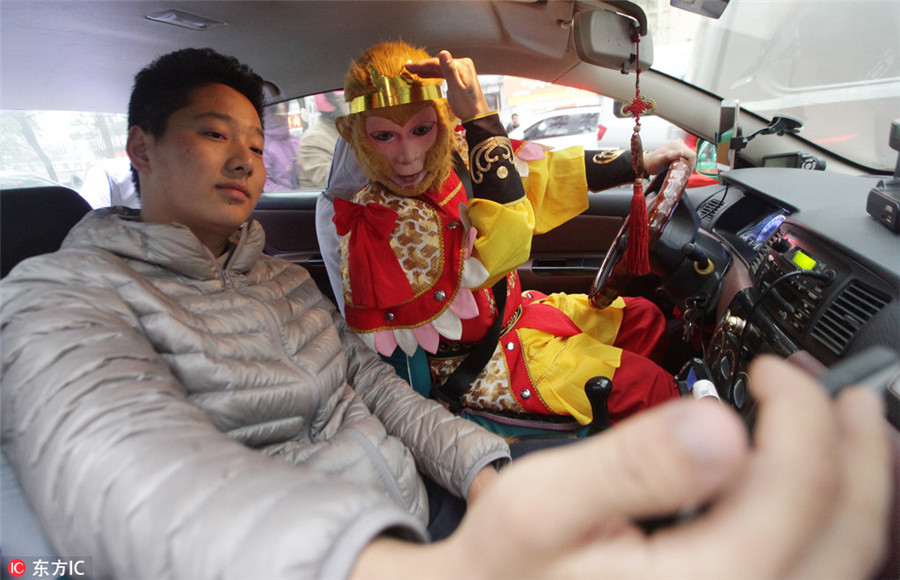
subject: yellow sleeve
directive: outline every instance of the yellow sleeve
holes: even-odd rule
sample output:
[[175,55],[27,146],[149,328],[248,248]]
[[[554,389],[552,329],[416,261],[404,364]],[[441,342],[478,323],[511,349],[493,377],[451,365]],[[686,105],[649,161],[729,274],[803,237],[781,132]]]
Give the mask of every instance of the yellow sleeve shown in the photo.
[[473,254],[483,263],[490,275],[482,287],[488,287],[529,259],[533,234],[544,233],[584,212],[588,206],[588,194],[584,161],[584,150],[579,146],[556,151],[547,151],[543,159],[528,162],[529,174],[522,179],[526,194],[526,198],[505,204],[482,198],[475,198],[469,201],[469,217],[478,234],[474,244]]
[[527,198],[530,202],[536,217],[533,233],[538,234],[544,233],[582,213],[588,208],[588,194],[587,179],[584,158],[585,153],[582,147],[571,147],[566,149],[547,151],[543,159],[528,161],[528,175],[522,178]]
[[535,219],[534,212],[528,200],[524,199],[506,204],[501,204],[487,199],[475,198],[469,201],[468,209],[469,217],[478,234],[474,243],[473,255],[480,260],[490,274],[489,279],[480,287],[488,287],[529,259],[531,248],[531,240],[534,229]]

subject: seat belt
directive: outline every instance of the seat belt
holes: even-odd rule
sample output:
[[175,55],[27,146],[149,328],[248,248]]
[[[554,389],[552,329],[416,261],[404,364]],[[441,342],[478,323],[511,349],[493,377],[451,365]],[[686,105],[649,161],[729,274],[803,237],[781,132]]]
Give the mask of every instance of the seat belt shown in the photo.
[[[437,399],[449,405],[450,410],[458,414],[462,408],[462,396],[489,361],[498,344],[505,314],[505,307],[507,295],[507,277],[505,276],[493,285],[492,292],[497,310],[497,316],[482,339],[447,379],[440,385],[432,389],[432,396]],[[472,182],[468,169],[458,152],[454,151],[455,155],[453,160],[454,168],[467,193],[467,198],[471,199],[473,195]]]
[[440,385],[432,389],[433,397],[448,404],[451,411],[457,413],[461,411],[462,407],[461,397],[484,368],[490,359],[498,344],[505,314],[505,306],[507,295],[507,279],[504,275],[492,288],[498,314],[483,338],[447,379]]

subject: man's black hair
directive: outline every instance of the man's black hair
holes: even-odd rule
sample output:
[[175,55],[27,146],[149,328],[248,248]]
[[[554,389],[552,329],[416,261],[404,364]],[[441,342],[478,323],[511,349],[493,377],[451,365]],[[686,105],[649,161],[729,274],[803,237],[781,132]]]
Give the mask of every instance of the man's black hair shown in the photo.
[[165,131],[168,119],[176,111],[188,105],[190,92],[200,86],[211,84],[222,84],[228,86],[242,94],[252,103],[258,114],[262,119],[263,95],[263,79],[235,58],[223,55],[209,48],[199,49],[189,48],[163,55],[140,71],[136,76],[129,105],[128,127],[137,125],[158,139]]
[[[165,132],[171,114],[189,105],[190,93],[196,88],[211,84],[223,84],[244,95],[252,103],[262,123],[263,113],[263,79],[235,58],[223,55],[209,48],[189,48],[163,55],[140,71],[135,78],[128,109],[128,127],[137,126],[159,139]],[[137,174],[132,168],[135,184],[138,184]]]

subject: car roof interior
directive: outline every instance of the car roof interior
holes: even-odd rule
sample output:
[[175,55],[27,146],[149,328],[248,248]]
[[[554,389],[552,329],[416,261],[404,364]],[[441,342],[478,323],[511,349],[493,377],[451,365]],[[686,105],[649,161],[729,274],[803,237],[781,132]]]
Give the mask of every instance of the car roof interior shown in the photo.
[[[57,1],[5,0],[0,4],[2,29],[3,107],[8,109],[87,110],[124,113],[135,72],[158,56],[178,48],[206,46],[237,57],[280,88],[284,97],[295,97],[340,88],[348,62],[374,43],[399,38],[434,52],[444,48],[461,57],[478,51],[479,73],[508,71],[511,63],[518,63],[531,77],[552,82],[562,78],[580,63],[572,43],[569,26],[577,9],[602,5],[568,1],[530,1],[497,3],[490,1],[415,2],[386,0],[341,2],[348,17],[336,26],[327,2],[305,1],[271,2],[261,11],[259,1],[203,2],[165,1]],[[196,30],[148,19],[147,15],[175,10],[223,23]],[[383,30],[397,31],[395,37],[384,37]],[[57,62],[53,70],[46,70],[46,62]]]
[[[382,41],[401,39],[434,53],[445,48],[457,57],[474,57],[479,73],[514,75],[590,90],[602,85],[604,94],[624,101],[634,94],[634,76],[580,60],[572,31],[575,16],[584,11],[629,12],[635,5],[619,0],[455,0],[451,1],[365,0],[220,1],[4,0],[0,3],[0,75],[3,109],[125,112],[134,74],[161,54],[187,47],[208,47],[239,58],[282,91],[273,102],[342,88],[346,67],[367,48]],[[699,96],[665,75],[646,69],[640,80],[647,93],[667,94],[658,104],[656,115],[666,119],[673,110],[686,112],[693,133],[710,139],[718,128],[718,97],[707,95],[713,107],[694,107],[689,104]],[[221,23],[198,31],[146,18],[150,15],[170,11],[182,11],[188,20],[207,19]],[[336,1],[349,17],[336,21],[332,16]]]

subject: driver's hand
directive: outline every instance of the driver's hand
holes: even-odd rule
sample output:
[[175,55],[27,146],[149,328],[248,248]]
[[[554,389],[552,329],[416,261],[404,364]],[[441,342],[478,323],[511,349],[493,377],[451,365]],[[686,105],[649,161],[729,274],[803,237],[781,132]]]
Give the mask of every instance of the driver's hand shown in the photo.
[[696,163],[696,152],[685,144],[683,140],[679,139],[668,143],[651,152],[645,153],[644,160],[644,168],[648,175],[655,175],[665,170],[671,162],[681,158],[685,158],[689,164],[690,171],[692,174]]

